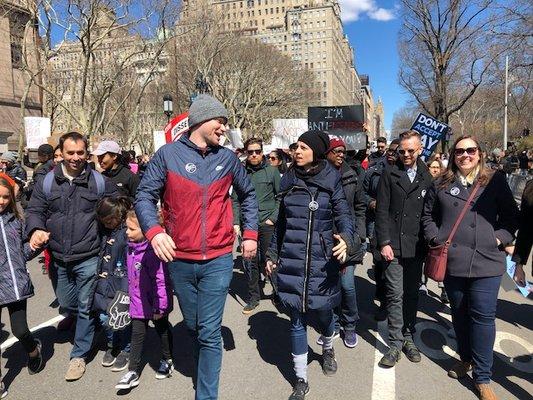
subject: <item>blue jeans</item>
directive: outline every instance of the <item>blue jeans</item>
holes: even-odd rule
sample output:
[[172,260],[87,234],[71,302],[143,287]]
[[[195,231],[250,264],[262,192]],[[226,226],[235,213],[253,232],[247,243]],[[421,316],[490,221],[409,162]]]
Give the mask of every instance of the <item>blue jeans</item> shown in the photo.
[[334,319],[335,321],[335,331],[339,331],[341,326],[346,331],[355,331],[356,324],[359,319],[354,273],[355,269],[355,265],[348,265],[340,276],[342,288],[342,296],[341,305],[335,309]]
[[335,324],[333,314],[334,316],[333,310],[310,310],[305,314],[296,309],[290,309],[291,326],[290,331],[292,351],[292,355],[297,355],[306,354],[308,351],[307,328],[307,320],[308,314],[313,314],[316,316],[320,332],[323,336],[330,337],[334,335],[334,326]]
[[107,345],[108,349],[118,350],[123,351],[129,353],[131,345],[131,324],[124,329],[115,331],[106,325],[109,318],[106,312],[100,312],[98,315],[100,324],[101,324],[105,332],[107,340]]
[[196,391],[196,400],[213,400],[218,398],[219,375],[221,370],[222,354],[221,325],[225,303],[233,271],[233,264],[232,253],[211,260],[199,261],[179,260],[169,263],[169,270],[174,288],[185,323],[193,339],[195,360],[197,364]]
[[501,280],[501,276],[481,278],[471,278],[455,277],[447,275],[444,281],[446,291],[450,302],[453,326],[456,334],[458,346],[458,353],[462,361],[473,363],[473,378],[476,383],[489,383],[492,375],[493,353],[496,332],[495,323],[497,300]]
[[65,263],[54,260],[54,266],[57,270],[57,279],[56,296],[61,307],[68,312],[72,314],[77,314],[76,330],[74,340],[74,344],[69,358],[85,358],[91,349],[95,329],[94,319],[91,313],[92,302],[96,284],[98,261],[98,257],[92,257],[81,261]]

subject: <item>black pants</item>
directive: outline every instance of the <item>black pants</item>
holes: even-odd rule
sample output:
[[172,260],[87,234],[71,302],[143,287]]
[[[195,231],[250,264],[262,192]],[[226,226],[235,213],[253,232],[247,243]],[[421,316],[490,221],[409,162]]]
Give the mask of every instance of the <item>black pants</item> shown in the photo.
[[[264,271],[266,260],[266,253],[269,247],[270,243],[275,227],[272,225],[260,224],[258,232],[258,249],[256,257],[249,261],[245,261],[245,264],[248,276],[248,285],[249,301],[250,303],[259,301],[261,297],[259,283],[260,273]],[[277,289],[275,285],[275,274],[270,277],[275,293]]]
[[370,241],[370,246],[373,257],[373,268],[375,283],[376,284],[375,297],[380,303],[382,307],[386,305],[386,294],[385,283],[384,270],[387,264],[383,259],[380,252],[377,248],[376,238],[372,237]]
[[[139,366],[141,359],[143,347],[149,320],[147,319],[132,319],[132,331],[129,370],[132,371],[139,372]],[[161,342],[162,354],[162,358],[166,360],[172,359],[173,349],[173,341],[170,322],[169,324],[168,316],[165,316],[160,319],[153,320],[155,328]]]
[[25,350],[28,354],[32,352],[36,349],[37,343],[34,338],[28,327],[27,320],[27,300],[23,300],[12,303],[2,306],[2,309],[7,307],[9,315],[11,327],[13,335],[17,338]]
[[404,341],[413,341],[413,334],[415,330],[416,317],[418,306],[418,293],[422,270],[423,259],[417,257],[415,258],[395,258],[386,265],[384,272],[386,292],[388,320],[389,338],[390,346],[400,349],[402,348]]

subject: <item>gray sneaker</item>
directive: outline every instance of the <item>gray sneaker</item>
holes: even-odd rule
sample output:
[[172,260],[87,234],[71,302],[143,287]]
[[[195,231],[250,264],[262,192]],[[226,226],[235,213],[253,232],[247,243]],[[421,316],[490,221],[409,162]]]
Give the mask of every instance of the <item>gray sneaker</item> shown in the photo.
[[102,359],[101,365],[104,367],[111,367],[115,363],[117,351],[114,349],[108,348],[105,353]]
[[119,372],[124,370],[128,367],[129,363],[129,352],[121,351],[118,355],[115,360],[112,368],[111,371],[115,372]]
[[336,361],[334,349],[332,348],[333,349],[329,349],[323,350],[322,356],[323,354],[323,357],[322,370],[325,376],[330,376],[334,375],[337,371],[337,361]]
[[115,387],[116,389],[121,390],[127,390],[135,387],[139,385],[139,375],[134,371],[128,371],[119,381]]

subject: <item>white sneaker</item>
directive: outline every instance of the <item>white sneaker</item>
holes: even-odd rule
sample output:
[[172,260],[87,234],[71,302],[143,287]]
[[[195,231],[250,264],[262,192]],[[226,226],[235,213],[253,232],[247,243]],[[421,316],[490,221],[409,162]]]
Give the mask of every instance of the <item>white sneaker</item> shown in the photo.
[[139,375],[134,371],[128,371],[119,381],[115,387],[116,389],[121,390],[125,390],[130,389],[139,385]]

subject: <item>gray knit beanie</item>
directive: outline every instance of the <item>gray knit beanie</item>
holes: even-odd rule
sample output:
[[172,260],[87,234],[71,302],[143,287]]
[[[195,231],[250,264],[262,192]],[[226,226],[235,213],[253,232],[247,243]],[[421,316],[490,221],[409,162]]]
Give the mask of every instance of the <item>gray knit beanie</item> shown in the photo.
[[2,160],[13,163],[16,162],[17,158],[17,154],[11,151],[6,151],[8,152],[3,153],[1,157],[0,158]]
[[199,94],[191,105],[189,109],[188,123],[190,128],[203,122],[220,117],[224,118],[228,121],[228,112],[222,103],[215,98],[207,94]]

